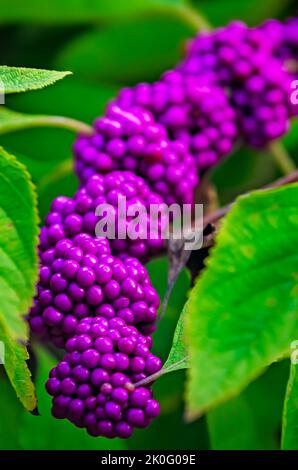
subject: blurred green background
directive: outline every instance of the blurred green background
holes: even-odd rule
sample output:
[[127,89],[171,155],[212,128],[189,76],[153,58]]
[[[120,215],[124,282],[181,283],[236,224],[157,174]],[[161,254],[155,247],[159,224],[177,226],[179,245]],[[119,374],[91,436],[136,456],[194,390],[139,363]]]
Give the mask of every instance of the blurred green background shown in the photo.
[[[281,0],[195,0],[191,4],[178,0],[57,0],[45,2],[14,0],[0,0],[0,38],[1,64],[73,71],[73,75],[47,89],[8,97],[6,103],[11,109],[27,113],[39,113],[69,116],[89,123],[103,112],[106,103],[123,86],[157,79],[161,72],[173,66],[182,55],[185,41],[196,33],[197,18],[214,26],[223,25],[232,19],[241,19],[254,26],[268,17],[284,18],[295,14],[295,1]],[[186,424],[183,418],[183,395],[185,375],[183,371],[163,377],[155,385],[156,396],[161,404],[162,414],[148,429],[139,431],[128,441],[95,439],[68,423],[56,420],[50,416],[50,399],[45,395],[44,384],[49,371],[56,359],[40,345],[34,345],[32,362],[37,384],[40,416],[32,416],[23,410],[4,376],[0,375],[0,449],[194,449],[219,448],[277,448],[279,439],[281,410],[287,375],[287,365],[283,362],[273,366],[240,396],[194,423]],[[0,143],[26,164],[38,188],[40,214],[42,218],[48,210],[51,199],[58,194],[72,194],[78,183],[72,171],[71,148],[75,136],[68,131],[57,129],[33,129],[1,136]],[[237,150],[212,173],[211,177],[217,189],[220,203],[225,204],[244,191],[261,186],[279,176],[279,172],[266,153],[241,148]],[[172,295],[167,313],[155,335],[155,352],[165,359],[170,349],[174,329],[187,295],[189,276],[183,271]],[[166,289],[167,261],[162,259],[149,263],[152,280],[162,297]],[[297,154],[297,122],[284,140],[286,146],[293,159]],[[228,417],[230,430],[227,436],[225,425]],[[275,387],[274,397],[270,392]]]

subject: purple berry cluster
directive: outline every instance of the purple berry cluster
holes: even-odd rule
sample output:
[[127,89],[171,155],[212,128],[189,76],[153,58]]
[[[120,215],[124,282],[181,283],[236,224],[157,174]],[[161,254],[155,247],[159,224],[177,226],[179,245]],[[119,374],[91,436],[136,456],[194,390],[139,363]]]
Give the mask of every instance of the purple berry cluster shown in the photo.
[[[295,81],[291,87],[292,90],[297,90],[298,68],[298,18],[291,18],[284,23],[277,20],[267,20],[259,27],[270,39],[273,45],[273,53],[276,59],[281,63],[283,68],[290,77],[291,81]],[[290,104],[291,115],[294,116],[298,115],[298,107],[296,102]]]
[[[239,138],[256,147],[263,147],[288,131],[290,117],[298,113],[290,101],[292,80],[298,76],[298,18],[283,23],[272,19],[253,29],[237,21],[215,31],[201,33],[190,42],[184,60],[154,83],[142,83],[130,88],[124,88],[107,107],[105,115],[95,120],[92,135],[79,135],[74,145],[75,169],[80,181],[80,187],[73,197],[59,197],[54,200],[40,235],[40,272],[36,297],[28,317],[31,330],[66,351],[64,358],[51,372],[46,387],[53,400],[52,414],[57,418],[69,420],[93,436],[129,438],[135,428],[145,428],[159,413],[159,405],[153,398],[150,385],[140,386],[136,383],[159,371],[162,365],[160,360],[152,354],[152,334],[155,329],[159,300],[143,263],[163,251],[163,234],[168,215],[164,210],[166,204],[192,205],[200,175],[226,155],[230,154]],[[132,237],[127,237],[127,225],[119,227],[119,204],[125,200],[125,210],[144,207],[146,214]],[[105,220],[115,222],[115,233],[98,234],[98,226]],[[158,208],[158,219],[152,232],[151,205]],[[97,209],[104,207],[107,211],[98,213]]]
[[67,419],[79,427],[86,428],[88,433],[93,436],[117,437],[126,438],[131,436],[134,428],[143,428],[149,425],[153,418],[157,417],[160,411],[158,402],[152,398],[152,392],[149,386],[135,388],[133,384],[159,371],[161,367],[161,361],[150,352],[152,341],[150,336],[144,336],[134,326],[128,326],[124,320],[116,317],[109,319],[105,316],[98,316],[94,318],[87,317],[79,322],[75,329],[74,335],[66,342],[66,355],[56,367],[51,370],[46,386],[48,393],[53,396],[52,415],[59,419]]
[[[50,212],[46,218],[46,224],[41,233],[41,250],[50,248],[58,241],[66,237],[72,239],[83,232],[95,237],[97,224],[102,221],[101,232],[105,232],[106,223],[116,232],[110,235],[109,240],[113,254],[120,255],[125,254],[135,257],[144,262],[155,256],[164,250],[164,240],[162,234],[167,229],[168,219],[162,197],[153,192],[142,178],[129,171],[116,171],[103,175],[93,175],[88,180],[76,193],[73,198],[59,197],[53,201]],[[125,236],[129,229],[134,229],[131,225],[131,218],[138,215],[141,209],[145,209],[139,218],[139,222],[130,237]],[[121,201],[123,201],[124,215],[129,213],[132,217],[121,217]],[[151,217],[150,208],[154,205],[156,212],[156,218]],[[106,241],[99,238],[97,243],[108,245]],[[97,216],[97,208],[101,209]]]
[[291,102],[291,81],[298,76],[298,18],[293,18],[284,23],[274,20],[269,20],[258,27],[250,28],[240,21],[235,21],[214,31],[201,33],[189,43],[185,59],[176,68],[165,73],[154,83],[141,83],[131,88],[123,88],[115,99],[107,107],[105,117],[97,119],[94,124],[94,134],[90,137],[80,136],[74,146],[76,161],[75,167],[80,180],[85,183],[91,174],[106,172],[117,169],[134,171],[145,179],[153,190],[159,194],[168,203],[176,202],[181,203],[192,202],[198,175],[232,152],[236,141],[240,139],[256,147],[264,147],[273,140],[280,137],[288,130],[291,117],[297,113],[297,108]]
[[236,119],[236,114],[228,99],[224,90],[219,87],[209,83],[204,77],[199,78],[194,75],[187,75],[177,69],[165,73],[158,82],[151,84],[142,83],[132,88],[123,88],[115,102],[124,109],[131,109],[135,106],[147,108],[154,115],[155,119],[167,129],[171,138],[178,141],[183,142],[193,156],[198,170],[207,168],[215,164],[223,156],[229,154],[238,135]]
[[279,39],[273,35],[266,34],[266,28],[249,28],[243,23],[237,21],[230,24],[213,32],[201,34],[190,43],[187,56],[179,67],[182,72],[188,75],[200,75],[205,74],[209,81],[223,87],[227,90],[230,102],[237,115],[240,136],[253,146],[262,147],[282,135],[288,130],[290,117],[294,114],[290,100],[290,90],[291,76],[283,66],[282,60],[274,55]]
[[[66,238],[63,225],[57,215],[60,211],[50,213],[41,236],[40,251],[40,272],[36,298],[29,314],[28,319],[32,332],[39,334],[59,348],[67,349],[65,357],[51,372],[46,387],[49,394],[53,396],[52,415],[57,418],[67,418],[77,426],[86,428],[88,433],[93,436],[119,437],[126,438],[132,434],[134,428],[145,428],[159,413],[159,404],[153,399],[151,387],[134,387],[134,384],[157,372],[162,366],[161,361],[150,352],[152,345],[151,333],[155,330],[159,298],[151,283],[146,269],[139,260],[125,254],[119,258],[111,255],[108,239],[97,239],[86,233],[68,233],[70,238]],[[53,202],[52,209],[70,208],[69,198],[58,198]]]
[[278,20],[270,19],[261,24],[259,28],[269,37],[273,45],[273,52],[274,56],[283,62],[283,66],[287,69],[288,72],[293,73],[297,76],[298,70],[298,18],[290,18],[284,23]]
[[143,334],[149,334],[154,331],[159,301],[156,291],[152,287],[147,271],[136,258],[126,257],[120,259],[109,254],[106,239],[100,240],[83,233],[75,236],[73,240],[64,238],[58,241],[54,248],[49,248],[40,254],[41,263],[37,295],[33,306],[29,314],[29,321],[32,331],[41,334],[45,334],[58,348],[64,348],[66,340],[72,337],[80,320],[86,317],[102,317],[108,320],[115,318],[125,321],[127,325],[135,325]]
[[126,170],[131,171],[145,179],[151,190],[160,195],[165,203],[192,204],[194,199],[194,191],[198,181],[196,168],[193,157],[184,142],[169,139],[167,130],[162,124],[155,121],[153,115],[149,111],[137,106],[126,109],[113,104],[108,107],[105,117],[96,119],[94,126],[94,134],[90,136],[79,136],[74,145],[75,163],[75,169],[81,182],[85,184],[92,175],[108,173],[115,170]]

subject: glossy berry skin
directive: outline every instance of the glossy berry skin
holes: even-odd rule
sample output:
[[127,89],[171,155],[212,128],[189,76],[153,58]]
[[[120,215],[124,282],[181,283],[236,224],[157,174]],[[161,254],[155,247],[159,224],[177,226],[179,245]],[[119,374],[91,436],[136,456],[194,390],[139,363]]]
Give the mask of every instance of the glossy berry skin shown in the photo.
[[[142,178],[129,171],[115,171],[105,175],[94,175],[89,178],[85,186],[80,189],[74,196],[74,200],[82,222],[83,230],[91,235],[95,234],[97,225],[100,220],[107,218],[115,228],[115,233],[111,234],[109,239],[112,252],[116,254],[126,254],[134,256],[144,262],[148,261],[150,258],[159,254],[165,249],[165,243],[162,234],[167,225],[167,219],[164,209],[163,199],[157,194],[153,192]],[[123,201],[125,211],[135,217],[139,215],[139,208],[143,208],[145,212],[142,218],[142,226],[138,228],[135,235],[135,239],[131,239],[128,232],[127,236],[125,231],[130,229],[133,225],[128,221],[125,226],[119,221],[121,208],[119,204]],[[153,205],[158,208],[160,214],[157,227],[152,223],[150,210]],[[88,201],[90,207],[83,207],[82,201]],[[120,230],[124,227],[124,235],[122,238]],[[104,205],[110,205],[108,209],[104,209]],[[99,209],[96,217],[94,213]],[[150,228],[153,230],[151,235]]]
[[298,17],[293,17],[284,22],[282,22],[276,19],[271,19],[267,20],[259,26],[259,29],[265,33],[270,39],[274,56],[281,60],[285,68],[291,73],[297,75],[298,49]]
[[290,94],[294,93],[295,99],[291,100],[290,107],[291,115],[295,116],[298,114],[297,97],[298,62],[298,17],[293,17],[284,22],[274,19],[269,19],[259,26],[259,28],[270,40],[273,46],[273,54],[275,58],[277,58],[282,65],[283,69],[290,75]]
[[[154,331],[159,303],[158,295],[152,286],[146,269],[137,259],[126,256],[121,259],[111,256],[106,248],[106,240],[101,241],[83,233],[71,239],[61,239],[54,247],[40,252],[41,268],[36,298],[28,317],[32,332],[45,335],[58,347],[64,347],[65,341],[73,335],[79,322],[82,318],[100,316],[106,319],[106,323],[113,320],[116,325],[124,322],[128,325],[134,325],[142,332],[149,334]],[[129,344],[125,347],[129,351]]]
[[139,107],[132,107],[125,110],[114,104],[108,106],[104,117],[97,119],[94,124],[94,133],[91,137],[79,136],[74,145],[75,163],[75,170],[81,182],[86,183],[93,174],[105,174],[114,170],[128,170],[144,178],[150,189],[162,197],[163,201],[167,203],[192,204],[194,199],[194,192],[198,179],[194,160],[187,148],[182,141],[173,141],[169,139],[166,128],[155,121],[151,113]]
[[156,121],[166,127],[171,138],[184,143],[194,157],[198,171],[212,166],[217,163],[220,158],[230,153],[238,135],[236,120],[236,114],[229,102],[225,90],[211,84],[203,77],[197,77],[193,75],[188,75],[178,70],[170,70],[163,75],[159,81],[152,84],[144,83],[139,84],[132,88],[123,88],[114,102],[128,110],[134,106],[142,106],[152,112]]
[[199,76],[203,74],[210,82],[226,88],[232,107],[236,110],[241,137],[254,147],[264,147],[271,141],[281,136],[288,130],[292,107],[290,101],[290,85],[291,77],[282,65],[281,61],[274,56],[275,43],[261,28],[249,28],[243,23],[237,21],[230,24],[213,32],[200,34],[190,43],[186,58],[178,68],[185,74]]
[[[77,326],[73,336],[66,344],[66,354],[62,361],[50,371],[50,376],[46,384],[46,389],[53,398],[52,415],[59,419],[68,419],[77,426],[85,428],[90,435],[96,436],[128,438],[132,435],[134,428],[143,428],[149,425],[153,418],[157,417],[160,411],[158,402],[153,399],[150,386],[141,386],[134,389],[132,385],[138,380],[140,374],[135,374],[133,364],[138,359],[143,361],[142,379],[159,370],[162,366],[161,361],[150,352],[152,343],[150,338],[142,335],[136,328],[128,326],[124,322],[116,324],[113,319],[108,321],[103,317],[83,319]],[[115,330],[119,334],[115,338]],[[144,353],[139,356],[140,349]],[[128,352],[126,346],[130,345]]]
[[[143,179],[131,172],[114,171],[106,175],[94,175],[89,178],[86,184],[77,191],[73,198],[65,198],[61,197],[54,200],[44,228],[42,229],[40,249],[43,251],[55,246],[58,241],[64,238],[72,239],[83,232],[99,239],[102,247],[105,243],[105,253],[109,244],[113,254],[125,254],[139,258],[143,263],[165,250],[164,232],[168,226],[169,220],[162,198],[151,190]],[[141,222],[135,229],[133,220],[140,215],[140,208],[142,215],[138,218]],[[150,211],[153,206],[158,212],[158,218]],[[110,224],[111,232],[106,233],[106,223]],[[128,217],[121,219],[121,210]],[[109,242],[101,237],[109,237]],[[61,207],[59,205],[62,200]]]

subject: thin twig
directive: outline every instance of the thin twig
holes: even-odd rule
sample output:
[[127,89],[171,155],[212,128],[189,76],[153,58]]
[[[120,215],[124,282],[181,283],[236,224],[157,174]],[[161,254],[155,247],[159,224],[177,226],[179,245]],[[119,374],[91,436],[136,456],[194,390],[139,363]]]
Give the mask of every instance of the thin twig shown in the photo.
[[182,370],[176,367],[183,363],[188,359],[186,358],[182,358],[182,359],[178,361],[174,364],[173,365],[168,367],[169,368],[164,368],[140,381],[133,384],[128,383],[126,388],[127,388],[131,391],[140,386],[148,385],[149,384],[153,382],[162,376],[172,371],[180,370]]
[[268,150],[269,154],[281,171],[284,175],[288,175],[295,171],[296,166],[290,155],[288,153],[283,144],[279,141],[275,141],[268,145]]
[[16,131],[30,128],[47,127],[51,127],[62,128],[70,130],[76,133],[91,135],[93,131],[92,127],[78,120],[66,117],[61,116],[33,115],[27,116],[26,115],[24,119],[20,114],[19,120],[17,115],[15,119],[8,120],[7,122],[4,121],[0,123],[0,134],[3,134]]
[[178,4],[171,10],[174,12],[186,23],[196,32],[201,31],[209,31],[211,28],[210,24],[206,18],[194,8],[189,2],[182,4]]

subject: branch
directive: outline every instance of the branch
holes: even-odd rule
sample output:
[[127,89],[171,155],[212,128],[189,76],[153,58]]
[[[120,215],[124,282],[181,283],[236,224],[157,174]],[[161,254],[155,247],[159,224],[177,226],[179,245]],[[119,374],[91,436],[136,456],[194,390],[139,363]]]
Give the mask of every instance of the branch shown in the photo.
[[[213,224],[217,222],[224,216],[227,214],[233,205],[233,203],[231,203],[208,215],[204,218],[204,222],[203,224],[205,228],[208,224]],[[296,182],[298,182],[298,170],[295,171],[289,175],[281,178],[267,185],[260,189],[267,189],[280,187],[289,184]],[[248,194],[250,193],[246,193],[244,194]]]
[[295,171],[296,166],[295,163],[290,156],[284,146],[280,141],[275,141],[268,145],[268,150],[269,154],[281,171],[284,175],[288,175]]

